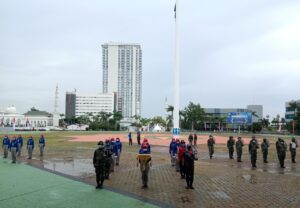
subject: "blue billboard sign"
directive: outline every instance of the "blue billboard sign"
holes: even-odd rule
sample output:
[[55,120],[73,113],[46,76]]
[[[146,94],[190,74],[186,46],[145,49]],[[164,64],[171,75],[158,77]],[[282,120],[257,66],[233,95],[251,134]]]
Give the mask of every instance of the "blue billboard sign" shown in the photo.
[[236,124],[251,124],[252,122],[252,112],[229,112],[227,116],[227,123]]

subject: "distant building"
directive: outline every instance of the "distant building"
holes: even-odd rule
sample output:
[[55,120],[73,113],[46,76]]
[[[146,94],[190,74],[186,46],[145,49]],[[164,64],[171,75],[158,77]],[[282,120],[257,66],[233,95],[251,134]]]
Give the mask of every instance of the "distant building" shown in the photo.
[[293,120],[295,116],[296,110],[293,106],[291,106],[292,103],[296,103],[300,104],[300,100],[292,100],[285,103],[285,121],[288,122],[289,122]]
[[66,95],[66,107],[65,111],[66,113],[66,117],[71,117],[75,116],[76,117],[89,114],[95,115],[99,113],[100,112],[112,113],[115,109],[115,101],[116,97],[114,93],[110,93],[88,94],[79,94],[75,92],[67,92]]
[[248,105],[247,108],[204,108],[204,110],[206,114],[211,116],[212,117],[223,118],[227,118],[228,113],[233,112],[241,113],[244,112],[252,112],[256,114],[258,116],[252,116],[252,122],[258,122],[258,120],[263,118],[263,106],[261,105]]
[[133,116],[140,116],[141,114],[142,83],[142,52],[140,44],[110,43],[102,44],[103,82],[103,93],[116,93],[117,97],[116,110],[122,113],[124,119],[123,120],[125,123],[129,122],[133,122]]
[[33,107],[27,112],[23,114],[18,113],[15,107],[11,106],[6,108],[6,110],[2,111],[0,111],[0,127],[11,127],[15,128],[19,127],[34,128],[43,128],[51,126],[53,126],[54,121],[53,118],[53,114],[51,114],[45,111],[41,111]]

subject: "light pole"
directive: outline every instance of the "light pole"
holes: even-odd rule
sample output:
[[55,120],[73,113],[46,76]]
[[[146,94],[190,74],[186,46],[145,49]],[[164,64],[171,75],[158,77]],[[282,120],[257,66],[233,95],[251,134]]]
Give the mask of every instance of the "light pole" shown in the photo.
[[174,80],[174,109],[173,128],[172,132],[173,134],[173,138],[179,138],[180,133],[179,122],[179,85],[180,59],[180,55],[179,51],[180,47],[180,30],[179,23],[180,13],[180,9],[179,0],[176,0],[175,11],[175,58]]

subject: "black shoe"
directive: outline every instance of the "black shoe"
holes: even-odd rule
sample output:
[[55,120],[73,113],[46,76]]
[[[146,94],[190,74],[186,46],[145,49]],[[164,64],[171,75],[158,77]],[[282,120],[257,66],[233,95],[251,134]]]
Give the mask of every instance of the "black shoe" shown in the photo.
[[96,189],[101,189],[102,188],[99,184],[98,186],[97,184]]
[[192,186],[190,186],[190,189],[194,189],[194,187]]
[[186,185],[186,189],[189,189],[191,187],[187,186]]
[[281,166],[281,168],[285,168],[285,166]]
[[116,163],[116,166],[119,166],[119,163]]
[[210,156],[210,159],[212,159],[212,156]]
[[268,161],[264,161],[264,163],[268,163]]

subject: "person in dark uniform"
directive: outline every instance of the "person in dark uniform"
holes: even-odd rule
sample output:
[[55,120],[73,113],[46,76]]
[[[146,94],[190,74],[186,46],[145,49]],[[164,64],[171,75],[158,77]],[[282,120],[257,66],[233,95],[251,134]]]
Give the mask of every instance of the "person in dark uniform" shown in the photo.
[[253,168],[256,168],[257,152],[257,148],[258,150],[259,146],[257,139],[256,140],[255,136],[253,136],[249,143],[249,152],[251,156],[251,163]]
[[193,145],[193,135],[191,133],[188,138],[189,144],[192,145]]
[[141,145],[140,140],[141,142],[141,133],[139,129],[137,132],[137,141],[138,145]]
[[21,135],[18,135],[17,141],[18,143],[18,150],[19,148],[18,155],[16,156],[21,156],[21,153],[23,145],[23,139]]
[[193,185],[194,175],[194,161],[195,159],[194,154],[192,150],[192,146],[191,145],[187,145],[187,149],[183,154],[184,167],[186,176],[186,182],[187,184],[186,189],[194,189]]
[[278,139],[277,143],[276,141],[276,145],[277,155],[280,163],[280,167],[282,168],[285,168],[284,163],[284,162],[286,155],[287,145],[283,139],[279,138]]
[[113,152],[112,154],[112,149],[110,144],[110,140],[108,138],[106,141],[105,139],[104,151],[106,156],[105,159],[105,178],[108,179],[109,179],[110,171],[111,173],[112,156]]
[[194,146],[197,146],[197,135],[198,134],[194,133],[194,137],[193,138],[194,142]]
[[2,146],[4,153],[4,158],[7,158],[8,154],[9,147],[10,145],[10,141],[8,136],[6,135],[5,135],[2,142]]
[[229,153],[229,158],[232,159],[233,159],[233,155],[234,151],[235,139],[234,141],[233,136],[229,136],[229,138],[227,142],[227,146]]
[[17,136],[13,136],[12,141],[11,139],[9,147],[12,157],[12,163],[16,163],[16,160],[19,147],[18,148],[18,143],[16,137]]
[[291,153],[291,157],[292,163],[296,163],[295,159],[296,155],[296,149],[298,146],[297,142],[296,142],[295,138],[292,138],[292,140],[289,146],[289,149]]
[[106,156],[105,154],[103,141],[99,141],[98,144],[98,148],[95,150],[93,160],[93,164],[95,169],[96,175],[96,180],[97,184],[96,188],[99,189],[103,188],[103,184],[105,177],[105,170]]
[[242,162],[241,157],[242,159],[242,153],[244,144],[242,138],[240,137],[238,137],[238,139],[236,143],[237,160],[237,162]]
[[207,140],[207,144],[209,152],[209,156],[211,160],[212,159],[214,152],[214,148],[215,140],[212,135],[209,135],[209,139]]
[[265,138],[264,138],[262,143],[261,146],[261,150],[263,154],[263,161],[264,163],[268,163],[267,156],[268,158],[268,153],[269,143],[267,139]]
[[129,132],[128,137],[129,142],[129,146],[132,146],[132,134],[133,133]]

